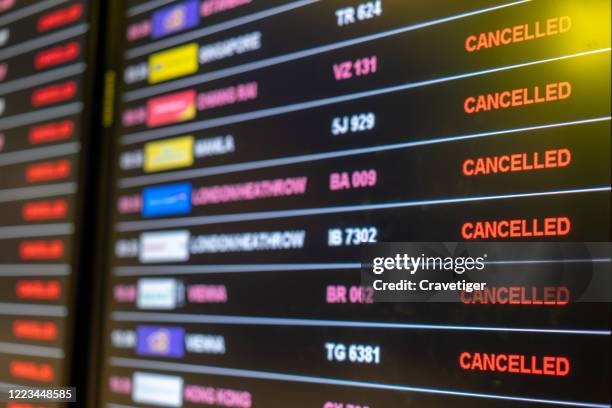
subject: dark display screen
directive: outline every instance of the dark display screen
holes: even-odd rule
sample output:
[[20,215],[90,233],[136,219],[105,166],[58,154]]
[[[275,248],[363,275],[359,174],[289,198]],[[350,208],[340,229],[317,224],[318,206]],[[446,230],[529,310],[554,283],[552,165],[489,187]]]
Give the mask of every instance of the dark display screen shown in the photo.
[[[39,387],[63,386],[70,383],[70,361],[72,357],[75,285],[79,262],[82,201],[82,152],[89,140],[87,108],[91,79],[89,75],[90,5],[85,1],[48,0],[44,1],[2,0],[0,5],[0,385],[23,385]],[[9,403],[13,407],[22,405]]]
[[114,122],[107,135],[114,143],[111,213],[99,402],[106,407],[311,407],[328,408],[544,406],[610,407],[610,305],[554,301],[541,305],[534,293],[500,301],[466,299],[460,304],[376,303],[361,284],[360,261],[365,246],[384,242],[535,241],[610,242],[610,2],[602,0],[475,1],[335,0],[208,0],[158,1],[114,2],[113,25],[120,39],[113,47],[115,89]]

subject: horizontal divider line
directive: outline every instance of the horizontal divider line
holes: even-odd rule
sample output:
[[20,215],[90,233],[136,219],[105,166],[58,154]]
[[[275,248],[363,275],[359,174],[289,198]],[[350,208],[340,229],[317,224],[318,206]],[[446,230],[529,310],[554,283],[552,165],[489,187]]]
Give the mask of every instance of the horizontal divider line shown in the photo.
[[65,306],[49,305],[24,304],[20,303],[0,303],[0,315],[20,315],[37,316],[60,317],[67,317],[67,309]]
[[82,23],[82,24],[59,31],[53,33],[45,36],[35,38],[6,48],[0,51],[0,60],[5,60],[25,53],[33,51],[51,44],[69,39],[86,33],[88,29],[88,23]]
[[322,160],[403,149],[442,143],[461,141],[508,134],[542,130],[559,127],[579,125],[606,121],[610,121],[612,117],[606,117],[594,118],[565,122],[486,132],[429,139],[424,139],[416,141],[341,150],[278,158],[207,167],[198,169],[182,170],[153,175],[136,176],[119,179],[118,184],[119,188],[126,188],[158,183],[206,177],[237,172]]
[[4,382],[0,382],[0,388],[9,388],[13,387],[26,388],[30,388],[32,387],[28,387],[21,384],[9,383]]
[[565,264],[586,263],[612,263],[612,258],[584,258],[582,259],[554,259],[548,260],[544,259],[532,260],[508,260],[492,261],[488,261],[482,262],[486,265],[502,265],[541,264],[550,264],[561,263]]
[[0,130],[5,130],[30,124],[42,122],[64,116],[66,116],[80,113],[83,108],[83,102],[75,102],[67,104],[39,110],[35,110],[18,114],[0,119]]
[[134,359],[130,358],[110,357],[107,362],[112,366],[139,369],[172,371],[189,373],[270,380],[341,386],[404,392],[411,392],[455,396],[479,398],[520,402],[526,402],[548,404],[553,404],[559,406],[569,406],[595,408],[609,408],[609,404],[559,400],[555,400],[506,395],[469,392],[390,384],[376,383],[364,381],[338,379],[262,371],[229,368],[213,366]]
[[[358,262],[348,263],[322,263],[300,264],[229,264],[207,265],[168,265],[146,266],[121,266],[113,268],[114,275],[119,276],[179,275],[194,274],[208,274],[258,272],[287,272],[313,270],[332,270],[361,269],[362,264]],[[612,258],[596,258],[590,259],[585,259],[528,260],[513,260],[485,261],[484,265],[521,265],[565,263],[608,263],[612,262]]]
[[119,222],[115,226],[115,231],[124,232],[144,230],[206,225],[237,222],[310,216],[376,210],[410,207],[465,203],[518,198],[525,198],[610,191],[612,188],[609,186],[527,193],[517,193],[486,196],[458,197],[453,198],[371,204],[309,208],[290,210],[284,210],[244,213],[176,218]]
[[370,328],[376,329],[422,330],[443,331],[459,331],[476,332],[529,333],[552,334],[582,335],[611,336],[611,330],[556,329],[538,328],[494,327],[458,325],[447,325],[425,324],[354,321],[349,321],[318,319],[308,319],[223,315],[190,314],[172,313],[113,311],[112,316],[112,321],[133,322],[158,322],[181,323],[236,325],[318,327]]
[[131,7],[126,10],[126,17],[132,17],[136,15],[144,13],[158,7],[171,3],[175,0],[153,0],[148,2],[147,2]]
[[64,352],[61,348],[53,347],[29,345],[20,343],[17,344],[13,343],[4,342],[0,342],[0,354],[13,354],[31,356],[53,358],[59,359],[64,358]]
[[204,274],[227,273],[258,272],[297,271],[314,270],[341,269],[361,269],[361,263],[357,262],[355,263],[320,263],[298,264],[231,264],[209,265],[178,265],[156,266],[114,267],[113,271],[116,276],[129,276],[177,274]]
[[69,264],[0,264],[0,277],[9,277],[32,276],[66,276],[71,274],[71,268]]
[[37,186],[0,190],[0,203],[5,202],[17,201],[34,198],[48,197],[73,194],[77,191],[77,184],[74,182],[68,182],[64,183]]
[[50,146],[40,147],[5,153],[0,153],[0,167],[5,166],[18,164],[48,158],[74,154],[78,153],[81,147],[79,142],[69,142]]
[[22,8],[6,14],[0,17],[0,27],[4,26],[8,24],[19,20],[47,9],[67,2],[69,0],[48,0],[44,1],[38,1],[34,4],[30,6]]
[[20,225],[14,226],[4,226],[0,227],[0,240],[3,239],[24,238],[33,237],[60,236],[73,234],[75,226],[71,223],[57,223],[55,224]]
[[49,82],[75,75],[82,74],[86,68],[86,63],[76,63],[67,66],[44,72],[13,80],[0,85],[0,96],[4,96],[4,95],[43,84]]

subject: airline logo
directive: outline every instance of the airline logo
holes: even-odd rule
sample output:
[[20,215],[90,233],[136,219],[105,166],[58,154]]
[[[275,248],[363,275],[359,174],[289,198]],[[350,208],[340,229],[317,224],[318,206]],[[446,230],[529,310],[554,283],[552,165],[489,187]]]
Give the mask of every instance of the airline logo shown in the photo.
[[179,295],[178,297],[179,284],[175,279],[163,278],[145,278],[139,280],[137,286],[137,300],[136,304],[139,309],[164,309],[169,310],[177,307]]
[[159,406],[176,407],[182,406],[183,400],[183,377],[139,372],[134,372],[133,377],[132,398],[135,403],[148,404]]
[[153,54],[149,58],[149,83],[153,84],[195,73],[198,69],[198,46],[195,42]]
[[171,357],[175,357],[179,358],[184,356],[184,338],[185,332],[184,328],[172,327],[142,326],[137,326],[137,338],[136,353],[140,355],[150,355]]
[[143,263],[188,261],[189,257],[189,245],[190,233],[186,230],[179,230],[177,231],[149,232],[141,233],[140,240],[139,260]]
[[146,123],[148,127],[156,127],[174,123],[187,121],[193,119],[196,114],[196,94],[195,90],[188,90],[150,99],[147,101],[147,116]]
[[189,0],[161,9],[153,14],[152,19],[152,28],[151,37],[155,39],[175,33],[196,26],[199,22],[198,0]]
[[144,165],[144,171],[148,173],[191,166],[194,160],[193,150],[194,142],[193,136],[182,136],[175,138],[147,143],[144,148],[144,154],[145,158]]
[[191,211],[191,184],[187,183],[176,184],[157,187],[148,187],[143,190],[143,198],[142,215],[146,217],[166,215],[187,214]]

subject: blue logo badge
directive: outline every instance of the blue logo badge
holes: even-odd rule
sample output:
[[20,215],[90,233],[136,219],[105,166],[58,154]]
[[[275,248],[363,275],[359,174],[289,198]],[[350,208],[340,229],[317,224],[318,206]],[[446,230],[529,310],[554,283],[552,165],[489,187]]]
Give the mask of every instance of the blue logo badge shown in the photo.
[[173,357],[184,357],[184,338],[185,332],[184,328],[172,327],[144,326],[137,326],[137,342],[136,353],[140,355],[149,355]]
[[142,198],[143,202],[142,209],[142,215],[146,217],[181,214],[187,214],[191,212],[191,184],[186,183],[152,187],[147,187],[143,189]]
[[159,10],[152,15],[152,28],[151,37],[155,39],[159,38],[181,31],[188,29],[195,26],[199,23],[199,9],[197,0],[189,0]]

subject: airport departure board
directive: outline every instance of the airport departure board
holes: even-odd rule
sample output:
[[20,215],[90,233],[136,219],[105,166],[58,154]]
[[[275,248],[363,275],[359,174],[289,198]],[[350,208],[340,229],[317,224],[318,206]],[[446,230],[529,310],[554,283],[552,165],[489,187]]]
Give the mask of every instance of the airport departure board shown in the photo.
[[109,226],[99,402],[105,408],[148,407],[311,407],[326,408],[546,406],[610,407],[610,306],[604,303],[575,303],[559,293],[516,292],[463,297],[461,304],[377,303],[361,284],[361,255],[370,244],[388,242],[610,242],[610,1],[601,0],[433,0],[149,0],[116,2],[112,26],[118,39],[108,75],[115,101],[108,135],[113,144],[112,215]]
[[[91,79],[89,75],[90,5],[85,1],[47,0],[1,0],[0,5],[0,386],[23,385],[37,387],[65,387],[70,383],[70,361],[72,357],[75,287],[79,261],[83,180],[82,152],[88,141],[89,131],[86,109]],[[24,407],[16,401],[7,407]]]

